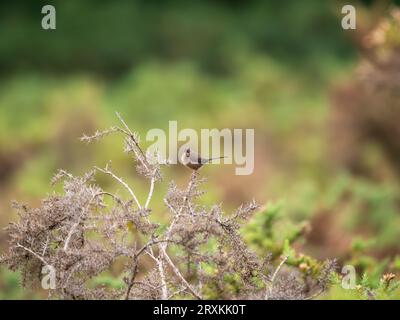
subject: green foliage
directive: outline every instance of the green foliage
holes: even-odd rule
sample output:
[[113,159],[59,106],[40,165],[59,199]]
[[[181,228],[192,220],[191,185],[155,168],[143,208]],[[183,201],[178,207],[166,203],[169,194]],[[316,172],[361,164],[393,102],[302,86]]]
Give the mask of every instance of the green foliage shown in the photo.
[[[352,51],[337,25],[337,20],[329,2],[314,0],[305,1],[301,3],[293,2],[276,3],[272,1],[254,1],[238,4],[208,1],[195,2],[175,1],[165,1],[156,4],[152,2],[123,0],[98,2],[93,0],[85,1],[72,0],[68,1],[53,0],[49,2],[37,1],[23,5],[17,2],[0,6],[0,37],[7,40],[0,43],[0,64],[2,69],[10,71],[26,68],[42,71],[46,70],[64,72],[90,70],[111,75],[120,74],[133,66],[155,59],[171,60],[178,59],[187,59],[196,61],[201,68],[210,72],[223,75],[231,72],[231,53],[238,48],[248,47],[261,52],[267,52],[279,60],[299,66],[298,59],[305,59],[304,67],[315,69],[315,56],[329,56],[333,54],[346,57],[350,56]],[[57,32],[44,32],[38,26],[41,8],[45,4],[53,4],[57,11]]]
[[23,290],[20,284],[20,277],[18,273],[9,270],[2,266],[0,268],[0,300],[30,299],[36,297],[30,293]]
[[94,279],[93,278],[90,284],[91,287],[99,287],[99,286],[107,288],[116,289],[121,289],[125,286],[125,282],[121,278],[117,278],[114,276],[110,274],[105,273],[98,276]]
[[302,222],[295,224],[283,218],[284,216],[284,202],[277,202],[275,203],[268,203],[263,210],[256,214],[249,224],[245,227],[243,232],[246,240],[253,244],[261,250],[266,250],[276,256],[283,254],[289,256],[289,261],[294,258],[294,256],[290,245],[301,239],[302,235],[307,227],[307,222]]

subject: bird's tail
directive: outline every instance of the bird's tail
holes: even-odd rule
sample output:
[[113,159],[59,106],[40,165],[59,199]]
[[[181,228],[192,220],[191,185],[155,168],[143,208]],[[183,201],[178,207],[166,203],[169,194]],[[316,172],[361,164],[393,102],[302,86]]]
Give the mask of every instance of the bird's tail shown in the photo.
[[220,156],[222,157],[209,158],[207,162],[211,162],[213,160],[222,159],[227,157],[225,156]]

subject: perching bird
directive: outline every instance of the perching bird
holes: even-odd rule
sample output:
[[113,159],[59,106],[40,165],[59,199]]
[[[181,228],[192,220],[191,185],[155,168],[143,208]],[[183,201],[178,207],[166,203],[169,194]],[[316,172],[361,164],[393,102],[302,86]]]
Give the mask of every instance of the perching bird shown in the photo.
[[181,157],[181,163],[190,168],[194,170],[197,170],[201,168],[204,164],[208,163],[213,160],[225,158],[224,156],[220,157],[206,159],[201,157],[201,156],[193,151],[189,148],[187,148]]

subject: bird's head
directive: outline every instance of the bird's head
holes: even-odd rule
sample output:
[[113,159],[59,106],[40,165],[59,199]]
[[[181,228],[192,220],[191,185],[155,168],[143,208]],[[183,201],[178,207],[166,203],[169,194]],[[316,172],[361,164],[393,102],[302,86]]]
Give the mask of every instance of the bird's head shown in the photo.
[[181,163],[185,165],[190,162],[191,151],[189,147],[185,148],[181,155],[180,160],[181,158]]

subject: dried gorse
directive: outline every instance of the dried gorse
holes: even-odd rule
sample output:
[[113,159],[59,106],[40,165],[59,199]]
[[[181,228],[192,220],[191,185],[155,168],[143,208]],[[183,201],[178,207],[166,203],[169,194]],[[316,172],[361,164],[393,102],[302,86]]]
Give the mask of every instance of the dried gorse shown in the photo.
[[[313,297],[325,289],[330,273],[334,268],[334,264],[326,263],[320,279],[304,278],[296,268],[285,265],[287,257],[281,257],[275,268],[270,254],[260,258],[249,248],[240,235],[240,226],[260,207],[253,201],[240,207],[231,215],[225,214],[220,205],[206,207],[199,204],[201,179],[198,172],[193,172],[186,188],[180,189],[171,181],[164,202],[170,221],[166,224],[157,224],[150,206],[156,183],[162,180],[161,167],[154,159],[155,155],[145,154],[140,146],[138,135],[130,130],[121,116],[117,114],[122,126],[116,126],[102,132],[97,132],[92,136],[83,136],[81,140],[87,142],[99,140],[111,134],[122,134],[125,139],[125,151],[133,156],[136,163],[137,173],[149,180],[149,191],[144,204],[140,201],[133,188],[112,170],[110,163],[103,168],[96,167],[82,177],[76,177],[60,169],[52,181],[53,185],[61,180],[64,184],[64,193],[49,196],[38,209],[15,203],[14,207],[19,213],[19,222],[11,223],[7,229],[10,239],[10,250],[0,260],[12,270],[21,272],[24,286],[32,288],[42,283],[44,266],[51,266],[55,271],[55,287],[49,290],[49,297],[67,299],[161,299],[184,298],[205,299],[209,298],[226,299],[305,299]],[[97,174],[104,174],[113,179],[128,192],[129,196],[126,200],[113,192],[104,190],[94,183]],[[120,285],[109,285],[95,280],[104,275],[122,280]]]

